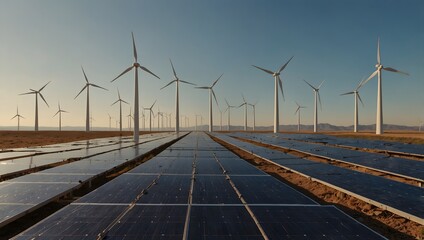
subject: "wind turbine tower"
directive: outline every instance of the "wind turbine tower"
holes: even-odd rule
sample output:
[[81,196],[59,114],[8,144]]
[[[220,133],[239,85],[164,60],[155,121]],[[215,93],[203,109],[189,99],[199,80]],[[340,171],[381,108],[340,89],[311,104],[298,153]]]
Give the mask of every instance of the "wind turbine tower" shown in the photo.
[[298,132],[300,131],[301,119],[301,108],[307,108],[304,106],[300,106],[296,101],[297,108],[295,112],[295,116],[297,112],[298,116]]
[[282,81],[280,77],[280,74],[285,68],[292,59],[294,57],[291,57],[286,64],[282,65],[279,70],[275,72],[253,65],[252,66],[257,68],[273,76],[275,80],[274,95],[274,133],[280,132],[279,131],[279,110],[278,91],[278,87],[279,85],[280,89],[283,99],[284,100]]
[[49,107],[48,103],[46,101],[41,93],[41,92],[50,82],[50,81],[47,83],[41,88],[38,91],[33,89],[30,89],[30,92],[24,93],[19,95],[22,95],[35,94],[35,131],[37,131],[39,130],[38,123],[38,95],[40,95],[40,96],[47,106]]
[[314,132],[317,132],[318,120],[318,100],[319,102],[321,110],[322,108],[321,101],[319,91],[320,88],[324,82],[323,80],[320,85],[317,87],[315,87],[309,83],[305,80],[304,79],[305,83],[306,83],[313,89],[314,93]]
[[360,89],[362,85],[361,86],[362,80],[361,82],[354,91],[348,92],[339,95],[342,95],[340,96],[353,94],[354,96],[354,131],[355,133],[358,132],[358,125],[359,121],[358,112],[358,98],[364,107],[364,104],[359,94],[359,89]]
[[371,74],[361,85],[364,85],[371,79],[376,75],[378,75],[378,82],[377,97],[377,101],[376,122],[376,134],[381,134],[384,132],[383,127],[383,117],[382,96],[382,70],[398,73],[406,75],[410,75],[408,73],[400,71],[390,67],[385,67],[381,64],[380,49],[380,41],[378,37],[377,48],[377,64],[374,66],[376,67],[376,71]]
[[217,105],[218,107],[218,103],[215,94],[213,90],[213,88],[215,85],[219,80],[222,76],[224,74],[221,74],[221,75],[218,79],[214,81],[212,85],[208,87],[209,86],[201,87],[197,87],[195,88],[202,89],[208,89],[209,91],[209,132],[212,132],[213,130],[213,119],[212,102],[212,94],[214,98]]
[[15,118],[19,119],[18,120],[17,130],[20,131],[20,118],[25,118],[23,116],[19,114],[19,111],[17,106],[17,111],[16,115],[11,118],[11,120]]
[[90,112],[89,95],[89,90],[90,86],[102,89],[107,91],[108,90],[104,88],[97,85],[93,84],[89,82],[85,72],[82,66],[81,67],[82,71],[86,81],[86,83],[84,87],[82,89],[76,96],[74,99],[76,99],[86,88],[87,90],[87,94],[86,111],[86,132],[89,132],[90,130]]
[[118,95],[118,100],[117,100],[113,103],[110,105],[112,106],[117,103],[119,102],[119,115],[120,127],[120,131],[122,131],[122,103],[125,103],[129,105],[129,103],[125,101],[122,98],[121,100],[119,89],[117,89]]
[[59,114],[59,131],[61,131],[61,125],[62,113],[68,113],[68,112],[62,109],[61,110],[60,103],[58,103],[58,110],[53,117],[54,117]]
[[143,66],[140,65],[137,60],[137,52],[134,38],[134,34],[132,33],[133,52],[134,58],[134,64],[125,70],[119,75],[114,79],[111,82],[115,81],[117,79],[128,72],[134,68],[135,68],[135,85],[134,90],[135,88],[134,101],[134,140],[137,144],[139,141],[139,98],[138,77],[138,68],[154,76],[159,79],[161,79],[159,77],[149,70]]

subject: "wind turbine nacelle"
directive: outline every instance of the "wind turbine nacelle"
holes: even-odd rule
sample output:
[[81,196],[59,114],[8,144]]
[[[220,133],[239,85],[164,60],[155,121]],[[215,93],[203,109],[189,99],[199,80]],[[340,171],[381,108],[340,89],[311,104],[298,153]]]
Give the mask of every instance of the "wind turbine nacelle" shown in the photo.
[[136,62],[136,63],[133,64],[134,67],[140,67],[140,64]]
[[274,72],[273,77],[279,76],[281,74],[279,73],[275,73]]
[[383,69],[383,66],[382,65],[377,63],[375,66],[379,71],[382,67]]

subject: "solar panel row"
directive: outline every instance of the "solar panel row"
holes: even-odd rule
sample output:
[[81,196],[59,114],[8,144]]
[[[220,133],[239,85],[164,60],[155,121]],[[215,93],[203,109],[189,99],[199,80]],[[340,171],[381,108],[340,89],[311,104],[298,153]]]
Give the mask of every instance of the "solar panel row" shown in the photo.
[[[207,135],[198,133],[188,135],[149,161],[118,177],[80,199],[14,238],[15,239],[26,239],[41,237],[45,239],[63,238],[68,239],[94,239],[106,230],[105,239],[181,239],[185,238],[190,239],[264,239],[264,235],[270,239],[291,238],[319,238],[350,239],[357,238],[378,239],[383,238],[349,217],[333,206],[322,206],[288,186],[252,166],[210,139]],[[237,195],[232,183],[242,195]],[[266,231],[261,233],[258,224]],[[241,198],[248,204],[243,204]]]
[[419,161],[382,155],[382,154],[371,153],[339,148],[334,146],[320,145],[277,138],[270,134],[262,134],[258,136],[246,133],[233,134],[233,135],[274,145],[304,152],[310,154],[327,158],[338,161],[357,165],[372,169],[375,169],[412,179],[424,182],[424,161]]
[[[226,135],[216,135],[221,139],[273,162],[283,167],[302,174],[344,192],[359,198],[373,204],[424,225],[424,210],[423,206],[424,190],[423,188],[401,183],[384,178],[331,165],[298,158],[285,158],[286,154],[282,152],[276,152],[267,148],[261,147],[235,139]],[[281,159],[276,155],[282,155]]]
[[36,173],[30,174],[0,183],[0,207],[2,211],[0,211],[0,226],[3,226],[27,213],[36,209],[61,196],[63,196],[98,175],[110,170],[160,146],[167,142],[174,140],[177,136],[171,136],[163,138],[133,147],[98,155],[94,157],[52,168]]

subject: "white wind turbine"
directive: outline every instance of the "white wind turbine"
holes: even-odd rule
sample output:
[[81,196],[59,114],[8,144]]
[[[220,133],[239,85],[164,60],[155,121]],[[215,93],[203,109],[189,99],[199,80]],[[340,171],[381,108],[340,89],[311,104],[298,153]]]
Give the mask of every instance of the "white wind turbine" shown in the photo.
[[119,102],[119,115],[120,127],[120,131],[122,131],[122,102],[128,104],[129,104],[129,103],[122,99],[121,100],[119,89],[117,89],[118,95],[118,100],[117,100],[113,103],[110,105],[112,106],[117,103]]
[[35,131],[38,131],[38,94],[46,104],[49,107],[48,103],[46,101],[41,93],[41,92],[50,82],[50,81],[47,83],[41,88],[37,91],[33,89],[30,89],[30,92],[24,93],[19,95],[35,94]]
[[149,115],[150,113],[149,118],[149,130],[151,133],[152,129],[152,112],[154,116],[153,110],[152,110],[157,100],[155,100],[155,101],[151,106],[150,108],[142,108],[145,110],[149,110]]
[[25,118],[23,116],[19,114],[19,111],[17,106],[17,111],[16,115],[11,118],[11,120],[15,118],[19,119],[18,120],[17,130],[20,131],[20,118]]
[[59,131],[61,131],[61,127],[62,113],[68,113],[68,112],[62,109],[61,110],[60,103],[58,103],[58,110],[53,117],[54,117],[59,114]]
[[222,131],[222,116],[223,112],[219,106],[218,105],[218,109],[220,113],[220,131]]
[[130,132],[131,130],[131,119],[133,118],[131,110],[131,106],[130,109],[130,113],[126,116],[128,119],[128,126]]
[[385,67],[381,64],[380,51],[380,42],[378,37],[377,48],[377,64],[375,65],[376,69],[376,71],[371,74],[364,82],[359,85],[364,85],[371,79],[376,75],[378,75],[378,81],[377,100],[377,104],[376,123],[376,134],[381,134],[384,132],[383,129],[383,119],[382,98],[382,70],[409,75],[409,74],[392,68],[390,67]]
[[159,77],[149,70],[143,66],[140,65],[137,60],[137,52],[133,32],[132,35],[133,49],[134,59],[134,64],[125,70],[119,75],[114,79],[111,82],[115,81],[117,79],[128,72],[134,68],[135,70],[135,85],[134,90],[135,88],[134,101],[134,141],[138,143],[139,141],[139,98],[138,77],[138,68],[154,76],[159,79],[161,79]]
[[168,84],[161,88],[161,90],[165,88],[171,84],[175,82],[176,84],[176,95],[175,110],[176,114],[175,118],[176,120],[176,124],[175,129],[176,133],[179,133],[179,84],[180,82],[188,84],[195,85],[195,84],[179,79],[177,75],[171,60],[170,61],[173,72],[174,77],[175,79],[168,83]]
[[219,80],[222,76],[224,74],[221,74],[221,75],[218,79],[214,81],[212,85],[208,87],[207,86],[203,87],[197,87],[195,88],[202,89],[208,89],[209,91],[209,132],[212,132],[213,130],[213,122],[212,105],[212,94],[214,98],[217,105],[218,107],[218,103],[215,94],[213,90],[213,88],[215,85]]
[[359,124],[358,117],[358,98],[364,107],[364,104],[359,94],[359,89],[360,89],[362,85],[361,86],[362,80],[361,82],[356,88],[354,91],[348,92],[339,95],[343,96],[344,95],[348,95],[353,94],[354,96],[354,131],[355,133],[358,132],[358,122]]
[[320,107],[322,110],[322,106],[319,91],[320,87],[321,87],[325,80],[321,82],[321,84],[317,87],[315,87],[309,83],[305,80],[304,79],[305,83],[306,83],[313,89],[314,93],[314,132],[317,132],[318,122],[318,102],[319,100]]
[[110,114],[108,112],[109,122],[109,132],[111,129],[111,120],[112,118]]
[[299,105],[296,101],[297,108],[295,112],[295,116],[297,112],[298,116],[298,131],[300,131],[301,119],[301,108],[307,108],[304,106]]
[[284,96],[283,92],[282,81],[280,77],[280,74],[292,59],[293,55],[285,64],[281,66],[279,70],[277,72],[273,72],[269,70],[253,65],[252,66],[272,75],[275,79],[274,98],[274,133],[277,133],[279,130],[279,114],[278,95],[278,85],[280,88],[280,90],[284,101]]
[[93,84],[89,82],[84,70],[83,67],[81,67],[86,83],[84,87],[82,89],[76,96],[74,99],[76,99],[86,88],[87,90],[87,94],[86,111],[86,132],[89,132],[90,130],[90,112],[89,95],[89,90],[90,86],[91,86],[105,90],[108,90],[104,88],[97,85]]
[[244,106],[244,131],[247,131],[247,106],[248,104],[245,99],[243,95],[242,93],[243,103],[237,107],[239,108],[243,106]]
[[247,104],[250,105],[253,109],[253,131],[255,131],[255,123],[256,125],[255,120],[255,109],[258,102],[254,103],[256,104],[249,104],[251,103]]
[[226,99],[225,100],[227,107],[225,111],[224,110],[224,114],[227,110],[228,112],[228,131],[230,131],[230,110],[231,108],[235,108],[237,106],[234,106],[230,105]]

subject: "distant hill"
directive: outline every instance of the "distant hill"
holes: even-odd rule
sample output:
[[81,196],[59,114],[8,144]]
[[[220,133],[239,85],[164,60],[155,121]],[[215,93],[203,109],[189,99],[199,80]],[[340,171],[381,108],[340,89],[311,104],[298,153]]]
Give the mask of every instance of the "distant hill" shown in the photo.
[[[322,123],[317,126],[320,131],[353,131],[353,125],[349,126],[338,126],[326,123]],[[418,126],[408,126],[389,124],[384,124],[384,130],[393,131],[416,131],[420,130]],[[84,131],[86,127],[80,126],[64,126],[61,130],[68,131]],[[297,131],[297,125],[280,125],[280,131]],[[375,131],[375,124],[370,125],[359,125],[359,131]],[[255,130],[260,131],[273,131],[273,126],[256,126]],[[45,127],[41,126],[40,129],[42,131],[55,131],[59,129],[56,127]],[[313,125],[301,125],[301,130],[313,131]],[[231,126],[231,131],[242,131],[245,127],[237,125],[238,126]],[[107,127],[95,127],[91,130],[96,131],[107,131],[110,129]],[[0,128],[0,130],[16,130],[16,126],[5,126]],[[208,125],[197,126],[198,130],[204,131],[208,131]],[[21,126],[20,130],[27,131],[31,131],[35,127]],[[188,128],[181,127],[181,131],[191,131],[195,130],[195,126]],[[219,131],[221,126],[214,126],[214,131]],[[172,131],[174,128],[161,129],[161,130]],[[228,130],[226,124],[223,128],[224,131]],[[248,129],[250,132],[253,128],[249,125]],[[156,132],[157,128],[155,127],[151,129]],[[128,131],[128,128],[123,128],[124,131]],[[116,128],[111,128],[111,130],[116,131]],[[144,129],[139,129],[142,131]],[[421,130],[424,131],[424,128]]]

